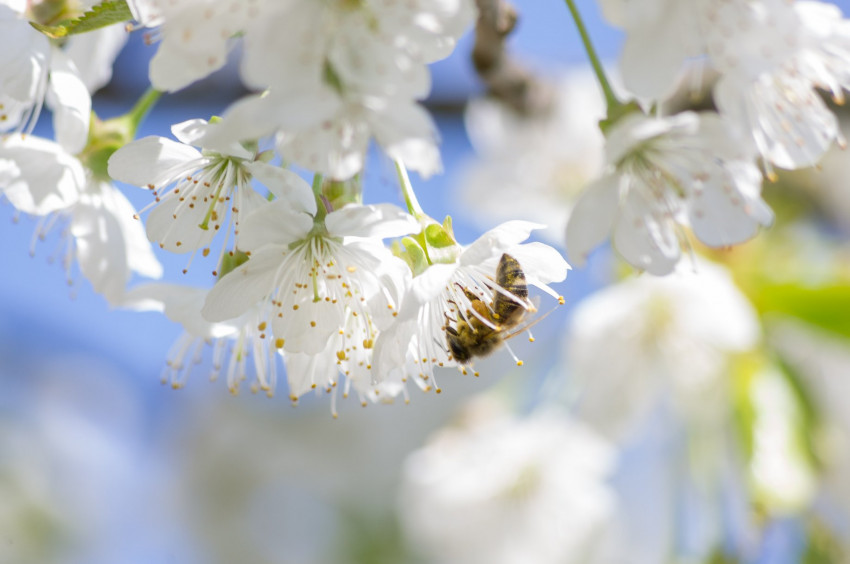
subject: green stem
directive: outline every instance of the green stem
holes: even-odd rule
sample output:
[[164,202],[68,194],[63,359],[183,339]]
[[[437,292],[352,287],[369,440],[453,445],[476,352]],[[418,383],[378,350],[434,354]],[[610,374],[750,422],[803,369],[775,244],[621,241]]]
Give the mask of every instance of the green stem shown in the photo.
[[602,65],[594,48],[589,35],[575,4],[574,0],[565,0],[581,37],[585,49],[589,58],[595,74],[604,94],[608,109],[608,116],[615,115],[617,109],[623,105],[617,98],[613,92]]
[[148,89],[136,103],[132,109],[125,116],[132,125],[133,138],[138,127],[162,95],[162,92],[154,89],[153,87],[149,87]]
[[315,173],[312,183],[312,189],[314,196],[317,200],[318,203],[322,195],[322,188],[324,180],[323,175],[319,173]]
[[404,165],[399,159],[394,159],[394,161],[407,208],[410,214],[420,220],[425,214],[418,201],[412,187],[408,174]]

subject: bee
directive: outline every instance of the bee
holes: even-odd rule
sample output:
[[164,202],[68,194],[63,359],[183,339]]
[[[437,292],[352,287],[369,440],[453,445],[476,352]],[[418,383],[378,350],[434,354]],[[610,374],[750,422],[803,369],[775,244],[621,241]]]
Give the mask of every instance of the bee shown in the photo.
[[520,324],[528,311],[534,309],[528,301],[528,290],[524,273],[518,261],[512,255],[502,254],[496,271],[495,284],[502,289],[494,289],[492,302],[488,305],[478,296],[468,290],[462,289],[470,302],[472,312],[468,309],[465,316],[459,315],[453,326],[448,323],[444,328],[446,336],[446,344],[454,360],[461,364],[469,364],[473,357],[486,356],[501,346],[504,341],[516,335],[528,326],[509,332]]

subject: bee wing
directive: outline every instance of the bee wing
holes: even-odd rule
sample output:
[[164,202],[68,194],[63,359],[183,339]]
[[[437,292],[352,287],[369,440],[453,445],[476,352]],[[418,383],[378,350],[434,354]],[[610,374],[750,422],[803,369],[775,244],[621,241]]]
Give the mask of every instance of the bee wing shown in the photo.
[[[504,336],[504,340],[510,339],[529,329],[544,319],[557,308],[553,308],[548,311],[515,327],[514,330],[508,333]],[[540,301],[540,296],[535,296],[532,301],[535,309],[531,311],[536,311]]]

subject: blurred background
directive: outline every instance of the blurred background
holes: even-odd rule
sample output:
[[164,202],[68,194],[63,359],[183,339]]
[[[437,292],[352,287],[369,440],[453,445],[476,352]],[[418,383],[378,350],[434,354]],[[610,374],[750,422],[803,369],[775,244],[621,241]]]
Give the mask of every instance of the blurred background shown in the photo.
[[[694,250],[701,255],[668,281],[632,276],[603,248],[555,289],[567,300],[535,328],[536,343],[514,341],[521,368],[502,350],[478,364],[480,379],[445,370],[439,396],[412,390],[411,403],[362,407],[355,401],[341,402],[339,420],[332,419],[327,398],[307,396],[293,409],[285,393],[231,396],[223,382],[208,382],[208,362],[195,367],[188,386],[176,391],[159,383],[168,351],[183,330],[159,314],[112,310],[79,274],[69,282],[57,260],[64,248],[55,234],[33,242],[36,222],[0,205],[5,274],[0,284],[0,562],[105,564],[494,562],[613,563],[850,562],[850,412],[847,408],[850,371],[850,257],[847,236],[850,225],[850,158],[838,150],[816,171],[785,175],[764,190],[777,215],[776,227],[735,251]],[[563,250],[561,236],[572,199],[600,168],[601,137],[593,127],[604,111],[568,10],[558,2],[514,0],[521,19],[508,44],[517,60],[552,86],[557,106],[545,119],[522,119],[481,96],[484,90],[469,60],[473,39],[468,33],[452,57],[433,66],[434,88],[428,102],[441,132],[445,175],[413,181],[424,208],[435,219],[451,214],[459,241],[466,243],[507,218],[538,220],[554,226],[539,237]],[[168,136],[171,123],[218,114],[242,93],[235,66],[238,51],[225,69],[176,95],[163,97],[138,134]],[[155,51],[136,31],[116,63],[113,81],[95,97],[94,110],[104,119],[126,112],[147,87],[147,63]],[[391,164],[375,153],[365,172],[365,200],[401,203]],[[603,22],[594,3],[579,3],[601,58],[615,67],[622,36]],[[184,276],[185,257],[159,253],[169,282],[211,286],[213,263],[198,259]],[[149,203],[149,193],[129,186],[123,191],[138,209]],[[43,116],[34,133],[49,135],[49,115]]]

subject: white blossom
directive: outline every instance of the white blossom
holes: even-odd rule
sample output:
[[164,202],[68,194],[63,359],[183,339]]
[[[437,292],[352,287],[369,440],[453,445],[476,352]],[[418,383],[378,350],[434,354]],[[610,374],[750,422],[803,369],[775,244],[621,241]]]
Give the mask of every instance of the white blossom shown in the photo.
[[[569,266],[555,249],[540,243],[523,243],[532,232],[545,226],[523,221],[508,221],[489,231],[461,251],[452,262],[434,264],[414,278],[392,330],[381,333],[375,347],[375,364],[377,372],[383,377],[391,376],[404,381],[411,379],[424,389],[439,388],[434,381],[434,367],[456,366],[446,346],[446,324],[474,315],[468,294],[479,296],[483,303],[490,304],[495,293],[512,296],[509,290],[502,288],[495,279],[497,266],[503,254],[508,253],[518,261],[524,273],[527,284],[539,288],[553,297],[562,300],[547,284],[561,281],[566,277]],[[536,309],[529,301],[513,296],[514,300],[527,311]]]
[[674,410],[681,420],[712,425],[721,419],[727,404],[726,374],[732,355],[754,349],[760,338],[759,322],[753,307],[735,286],[729,274],[719,266],[700,260],[693,266],[683,263],[675,273],[663,278],[632,278],[599,291],[577,306],[568,331],[565,363],[579,394],[578,413],[596,428],[611,436],[624,437],[645,419],[657,402],[669,394]]
[[156,199],[146,221],[147,238],[169,251],[179,253],[193,252],[208,245],[220,230],[226,234],[222,252],[232,231],[238,247],[240,218],[267,202],[251,185],[253,179],[259,180],[274,194],[283,195],[295,180],[295,173],[258,161],[257,152],[238,144],[219,146],[207,144],[202,139],[209,126],[206,121],[195,119],[172,126],[172,132],[179,142],[156,136],[149,136],[129,143],[116,151],[109,159],[109,174],[117,180],[150,189]]
[[426,63],[447,56],[459,35],[469,23],[473,12],[469,0],[435,3],[371,0],[355,3],[332,0],[294,0],[290,2],[266,2],[245,34],[245,54],[241,68],[244,82],[253,88],[268,89],[262,96],[244,98],[229,109],[213,135],[220,139],[252,139],[275,134],[283,158],[336,179],[347,179],[361,170],[370,139],[374,138],[392,158],[404,160],[410,168],[427,175],[441,170],[436,130],[428,113],[415,101],[426,97],[431,85]]
[[616,500],[605,481],[613,468],[613,453],[609,445],[589,429],[557,412],[539,412],[522,419],[502,413],[483,415],[472,409],[461,426],[444,428],[423,448],[411,454],[405,462],[399,501],[401,521],[406,537],[432,561],[446,563],[486,562],[496,564],[529,562],[559,564],[609,562],[616,549],[611,526],[615,518]]
[[33,136],[12,135],[0,142],[0,191],[18,210],[42,218],[36,233],[41,238],[54,226],[63,225],[62,235],[67,243],[61,260],[70,280],[73,258],[77,261],[82,273],[110,303],[117,303],[123,294],[132,272],[154,278],[161,276],[162,268],[154,255],[138,221],[134,220],[135,209],[122,193],[109,182],[99,178],[59,144]]
[[[388,326],[397,310],[409,271],[404,263],[383,246],[381,238],[407,234],[419,230],[416,220],[390,204],[370,205],[349,204],[320,218],[308,184],[302,180],[293,186],[293,199],[312,204],[299,212],[286,198],[267,204],[249,216],[242,228],[240,248],[250,255],[250,259],[220,279],[208,296],[202,314],[212,321],[230,320],[261,302],[263,320],[268,320],[275,338],[275,345],[286,352],[328,356],[343,369],[349,379],[357,378],[356,388],[365,389],[373,383],[368,358],[379,330]],[[310,383],[323,386],[327,383],[318,378]]]
[[227,56],[235,37],[244,31],[251,19],[257,16],[259,0],[236,1],[182,0],[178,2],[163,0],[132,0],[128,3],[136,20],[143,26],[157,28],[154,36],[161,42],[150,64],[149,73],[151,84],[159,90],[172,92],[181,89],[219,69],[227,62]]
[[63,48],[51,44],[47,37],[33,28],[23,13],[0,3],[0,102],[0,131],[21,131],[29,133],[37,120],[45,102],[52,110],[56,139],[69,153],[76,154],[82,150],[87,141],[91,109],[90,94],[105,84],[111,76],[111,66],[127,39],[127,34],[121,26],[106,27],[84,35],[70,37]]
[[642,98],[659,101],[671,93],[687,59],[700,58],[721,75],[714,89],[714,98],[720,113],[749,131],[762,156],[767,162],[783,168],[799,168],[814,165],[834,140],[843,144],[833,113],[826,107],[817,90],[827,90],[839,104],[844,98],[844,91],[850,84],[850,25],[838,7],[821,2],[776,0],[734,0],[723,2],[700,0],[686,4],[672,0],[655,0],[639,3],[603,0],[603,8],[610,20],[628,31],[621,64],[625,85]]
[[740,137],[715,115],[686,112],[669,118],[651,118],[638,114],[627,116],[617,123],[608,134],[606,150],[607,170],[601,178],[589,186],[576,204],[567,227],[567,245],[571,258],[582,263],[593,248],[610,237],[614,247],[623,258],[635,267],[660,276],[671,272],[679,260],[685,236],[681,226],[689,226],[696,237],[708,246],[721,247],[743,242],[756,234],[760,226],[771,225],[773,213],[760,197],[761,175]]

